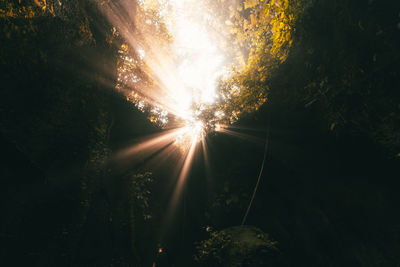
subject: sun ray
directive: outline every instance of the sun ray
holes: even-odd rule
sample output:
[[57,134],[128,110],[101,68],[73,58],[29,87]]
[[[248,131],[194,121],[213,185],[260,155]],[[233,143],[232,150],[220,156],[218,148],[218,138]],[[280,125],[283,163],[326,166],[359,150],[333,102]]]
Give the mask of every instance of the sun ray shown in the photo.
[[169,145],[170,143],[175,141],[176,136],[178,136],[182,131],[182,129],[172,129],[174,130],[164,131],[164,132],[147,137],[143,140],[138,141],[133,145],[118,152],[115,157],[117,161],[132,156],[141,158],[145,158],[151,155],[151,154],[160,150],[164,147]]
[[204,164],[205,164],[206,176],[210,176],[209,175],[211,171],[209,159],[208,154],[208,150],[207,139],[205,138],[204,137],[201,141],[202,152]]
[[106,16],[122,40],[119,51],[118,76],[116,89],[123,94],[141,110],[150,113],[149,117],[151,121],[160,124],[164,129],[162,133],[153,135],[137,141],[132,145],[116,153],[115,160],[127,164],[131,162],[155,168],[170,160],[176,163],[169,176],[177,181],[167,209],[167,223],[172,218],[184,189],[196,152],[201,150],[207,177],[211,176],[206,137],[207,132],[215,130],[244,138],[244,134],[213,126],[217,121],[223,119],[224,113],[212,108],[217,106],[218,96],[217,87],[220,77],[226,78],[231,72],[227,70],[227,60],[217,40],[223,39],[225,34],[212,28],[212,16],[208,16],[208,27],[204,22],[205,11],[204,2],[192,0],[137,0],[139,1],[108,2],[102,7]]
[[245,133],[244,133],[237,131],[233,131],[223,127],[221,127],[216,130],[217,132],[225,134],[242,139],[256,143],[263,144],[265,140],[263,139],[265,138],[254,136],[256,135],[252,135]]
[[[181,120],[182,127],[190,128],[194,125],[195,131],[187,131],[187,135],[194,135],[197,143],[204,131],[196,129],[200,126],[204,128],[209,127],[204,123],[200,123],[199,109],[214,103],[217,95],[216,88],[218,79],[227,73],[227,61],[221,48],[215,40],[223,38],[224,34],[212,28],[212,16],[208,16],[208,24],[205,24],[206,7],[204,3],[191,0],[139,0],[135,4],[127,1],[114,3],[114,2],[103,3],[102,9],[108,19],[114,26],[116,33],[120,35],[127,45],[120,51],[121,59],[129,68],[119,73],[117,89],[125,94],[129,100],[137,104],[146,103],[147,105],[159,107],[161,111],[172,115]],[[168,116],[159,121],[163,126],[167,126]],[[139,70],[140,77],[130,71]],[[166,27],[167,32],[163,32],[162,27]],[[158,113],[152,115],[156,120]]]
[[172,194],[170,202],[168,206],[166,217],[166,225],[169,225],[175,213],[177,205],[184,189],[185,183],[188,176],[190,172],[190,169],[192,164],[196,149],[198,144],[194,142],[193,142],[187,152],[182,158],[183,160],[183,164],[181,169],[176,183],[175,188]]

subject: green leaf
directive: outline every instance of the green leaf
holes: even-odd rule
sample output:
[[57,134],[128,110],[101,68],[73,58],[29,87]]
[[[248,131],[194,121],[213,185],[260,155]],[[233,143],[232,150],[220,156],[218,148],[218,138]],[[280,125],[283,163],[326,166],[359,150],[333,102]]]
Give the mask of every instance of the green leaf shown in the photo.
[[256,0],[246,0],[244,3],[244,9],[252,8],[253,7],[257,5],[258,3],[258,1]]

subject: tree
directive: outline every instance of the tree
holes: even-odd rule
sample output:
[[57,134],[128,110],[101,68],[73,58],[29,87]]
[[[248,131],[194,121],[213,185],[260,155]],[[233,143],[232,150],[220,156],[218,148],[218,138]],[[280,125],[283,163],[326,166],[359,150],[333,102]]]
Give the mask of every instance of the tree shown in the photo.
[[232,71],[232,75],[226,79],[222,80],[219,85],[220,97],[219,109],[225,113],[227,117],[226,121],[232,122],[238,119],[241,114],[253,112],[266,102],[269,89],[268,82],[274,70],[286,60],[293,42],[293,35],[295,23],[301,16],[305,2],[300,0],[276,0],[266,1],[249,0],[244,2],[232,1],[217,1],[222,5],[229,5],[229,15],[226,13],[221,16],[225,19],[225,23],[231,27],[231,35],[236,45],[239,46],[238,53],[244,64]]

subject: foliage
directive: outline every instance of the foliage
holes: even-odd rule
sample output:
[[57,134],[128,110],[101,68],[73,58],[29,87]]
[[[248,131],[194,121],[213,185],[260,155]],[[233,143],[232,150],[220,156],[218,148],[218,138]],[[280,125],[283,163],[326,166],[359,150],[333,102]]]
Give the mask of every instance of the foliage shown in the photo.
[[257,62],[263,53],[271,57],[277,58],[282,62],[286,59],[289,49],[293,42],[292,34],[295,22],[300,14],[304,1],[298,0],[278,0],[264,1],[248,0],[244,2],[244,6],[239,8],[235,13],[233,21],[228,23],[234,24],[231,30],[237,37],[236,43],[249,48],[249,56],[247,69],[250,65]]
[[[212,105],[202,104],[193,104],[192,109],[196,111],[196,119],[202,120],[207,129],[214,129],[217,124],[231,124],[244,114],[254,112],[267,100],[268,86],[266,81],[276,67],[286,59],[293,40],[294,25],[301,13],[302,0],[242,1],[236,0],[220,1],[206,1],[207,9],[202,17],[207,28],[215,37],[217,28],[222,32],[223,38],[214,37],[219,46],[223,47],[227,56],[231,57],[233,64],[238,64],[243,67],[233,68],[231,72],[220,80],[217,90],[218,99]],[[118,81],[116,88],[125,94],[128,100],[134,103],[141,110],[147,113],[151,121],[161,126],[165,125],[168,120],[167,112],[163,110],[162,103],[168,97],[162,89],[164,85],[161,76],[168,72],[168,66],[174,66],[174,61],[178,55],[172,55],[169,46],[172,41],[172,37],[167,28],[173,14],[169,11],[167,2],[160,0],[138,1],[134,8],[134,15],[126,19],[133,19],[133,29],[129,29],[116,22],[115,35],[121,36],[124,42],[119,48],[118,73]]]
[[[225,8],[218,14],[231,28],[232,38],[239,47],[236,52],[242,55],[236,60],[243,63],[243,67],[234,69],[229,77],[221,80],[219,84],[219,98],[213,112],[224,113],[221,123],[232,123],[246,113],[254,112],[272,95],[290,109],[298,108],[315,109],[320,116],[324,129],[338,134],[342,133],[361,134],[367,136],[393,155],[398,153],[400,146],[398,105],[399,101],[398,90],[393,90],[399,85],[398,72],[395,68],[398,55],[394,48],[398,46],[398,18],[394,4],[388,6],[372,1],[356,5],[347,1],[318,2],[305,0],[260,1],[250,0],[244,2],[231,0],[232,1],[217,1],[213,4]],[[385,18],[379,17],[381,10],[390,10]],[[337,15],[321,15],[330,14],[334,9]]]
[[152,218],[149,204],[151,195],[150,186],[153,181],[153,174],[150,172],[145,172],[143,173],[136,173],[131,175],[131,187],[129,195],[136,199],[137,205],[142,212],[144,220],[148,220]]
[[[294,25],[301,13],[302,0],[243,1],[236,0],[226,1],[206,1],[208,9],[203,18],[207,29],[213,33],[217,28],[224,34],[230,30],[230,34],[215,39],[225,50],[226,54],[233,59],[234,64],[242,64],[242,68],[233,68],[230,74],[220,80],[218,87],[218,100],[212,105],[202,105],[193,109],[200,112],[196,116],[211,129],[217,124],[228,124],[237,120],[242,114],[254,112],[266,101],[268,90],[267,79],[275,67],[285,61],[293,41]],[[151,121],[163,126],[167,120],[166,114],[162,114],[162,100],[166,97],[161,89],[163,85],[159,78],[160,73],[165,73],[168,67],[173,65],[174,56],[168,48],[173,39],[166,26],[169,22],[168,6],[165,1],[148,1],[139,1],[136,7],[134,22],[135,28],[130,32],[116,27],[126,42],[121,46],[118,67],[118,80],[117,89],[121,91],[140,109],[147,112]],[[152,107],[156,108],[155,113]]]
[[249,0],[244,2],[236,1],[220,1],[222,5],[228,5],[229,12],[222,17],[225,19],[225,24],[229,25],[231,29],[232,38],[235,44],[240,47],[236,52],[239,56],[236,62],[240,64],[242,61],[242,68],[234,69],[231,76],[225,79],[222,79],[219,85],[220,95],[219,109],[228,115],[227,121],[231,123],[237,120],[242,114],[256,111],[262,104],[266,102],[269,89],[267,81],[275,69],[286,60],[289,50],[293,43],[293,35],[295,28],[295,23],[300,17],[303,11],[304,0],[276,0],[266,1]]
[[200,242],[197,246],[197,253],[195,257],[196,261],[200,262],[204,265],[213,266],[228,266],[232,267],[249,266],[266,266],[267,263],[276,262],[276,258],[278,251],[276,246],[277,242],[271,241],[267,235],[257,228],[249,226],[238,226],[219,231],[214,231],[207,227],[211,238]]
[[195,260],[201,262],[205,262],[208,264],[222,264],[227,255],[223,254],[227,254],[225,250],[232,245],[232,239],[230,235],[223,231],[218,232],[210,230],[210,238],[201,242],[197,246],[197,255],[195,256]]
[[[275,99],[288,107],[312,111],[319,116],[320,128],[340,136],[348,134],[367,137],[392,156],[396,155],[400,149],[399,125],[400,120],[398,104],[400,100],[399,91],[394,89],[399,87],[398,52],[394,48],[399,46],[398,30],[397,26],[398,20],[394,5],[387,5],[373,1],[360,3],[355,5],[350,1],[321,1],[311,6],[297,25],[296,42],[293,46],[291,55],[282,67],[277,70],[269,81],[269,85],[274,88]],[[336,9],[337,15],[321,15],[328,14]],[[386,16],[382,16],[384,9]]]
[[19,0],[17,1],[2,1],[0,4],[0,18],[18,18],[16,17],[23,18],[32,18],[46,14],[46,1],[41,1],[37,0],[35,1]]
[[[111,239],[118,240],[121,233],[129,213],[124,207],[110,211],[110,206],[119,204],[117,198],[113,198],[112,191],[125,192],[128,187],[121,188],[121,182],[117,183],[106,169],[111,150],[110,140],[111,122],[115,109],[110,108],[116,97],[110,91],[109,84],[115,84],[116,80],[112,73],[115,69],[117,52],[105,39],[111,28],[92,1],[57,1],[53,13],[47,8],[38,8],[36,2],[47,3],[47,7],[56,1],[1,1],[0,32],[0,62],[2,86],[0,93],[0,132],[20,146],[24,155],[43,171],[46,181],[37,182],[31,187],[16,181],[23,190],[17,191],[10,187],[6,188],[30,205],[17,207],[11,205],[13,210],[8,213],[9,221],[1,227],[6,232],[19,232],[14,244],[24,244],[17,248],[12,245],[4,251],[11,254],[0,260],[6,265],[77,265],[97,249],[99,262],[109,264],[110,258],[128,254],[124,252],[111,256],[107,253],[119,246],[120,240],[110,249]],[[102,242],[92,242],[89,249],[85,248],[86,239],[99,237]],[[111,229],[111,235],[96,234],[97,229]],[[113,187],[105,187],[106,179],[112,180]],[[94,220],[100,228],[92,227]],[[10,198],[6,205],[14,201]],[[135,254],[129,251],[129,257]],[[21,257],[14,257],[18,252]],[[26,184],[33,185],[31,180]]]
[[150,121],[160,126],[164,126],[167,121],[167,112],[161,108],[160,103],[164,95],[161,89],[162,85],[158,78],[158,74],[163,72],[165,67],[171,60],[169,46],[172,41],[172,37],[167,29],[165,19],[160,12],[162,8],[159,1],[142,1],[135,6],[136,10],[133,19],[134,28],[124,33],[125,29],[120,25],[114,28],[114,35],[122,37],[123,42],[119,49],[119,54],[117,66],[118,77],[116,87],[117,90],[121,92],[126,96],[127,100],[133,102],[139,110],[147,113]]

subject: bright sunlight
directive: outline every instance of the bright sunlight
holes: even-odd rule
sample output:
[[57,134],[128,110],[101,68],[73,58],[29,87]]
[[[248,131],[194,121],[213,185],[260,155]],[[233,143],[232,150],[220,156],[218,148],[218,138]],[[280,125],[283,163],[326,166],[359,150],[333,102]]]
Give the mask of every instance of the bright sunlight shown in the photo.
[[[203,137],[210,121],[205,122],[200,119],[200,115],[209,107],[213,105],[218,97],[216,90],[218,79],[226,73],[226,59],[222,50],[204,22],[205,17],[210,18],[204,4],[191,0],[143,0],[138,2],[144,17],[140,18],[138,13],[134,19],[136,23],[136,28],[139,33],[123,30],[123,21],[118,14],[111,14],[111,18],[127,42],[120,48],[120,65],[117,89],[124,92],[130,101],[134,102],[139,109],[151,112],[150,120],[165,128],[181,128],[175,143],[190,140],[197,143]],[[170,124],[171,115],[179,123],[175,125]]]

